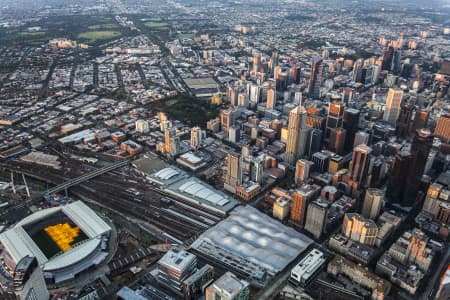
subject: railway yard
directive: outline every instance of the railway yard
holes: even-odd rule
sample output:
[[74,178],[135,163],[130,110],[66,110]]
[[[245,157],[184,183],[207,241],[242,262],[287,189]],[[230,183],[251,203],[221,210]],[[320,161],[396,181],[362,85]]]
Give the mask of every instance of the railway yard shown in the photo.
[[[131,167],[127,166],[91,179],[69,189],[69,193],[86,200],[111,211],[121,213],[124,217],[133,218],[146,222],[160,230],[151,233],[162,241],[167,239],[173,243],[182,243],[198,235],[222,219],[221,217],[210,212],[187,205],[180,200],[169,196],[157,188],[145,182],[142,176],[136,174]],[[4,169],[18,173],[22,173],[29,177],[39,180],[44,180],[50,185],[58,185],[89,172],[93,171],[98,168],[92,164],[84,163],[80,165],[79,161],[72,159],[66,159],[60,171],[28,163],[18,160],[11,160],[0,164]],[[8,213],[22,208],[28,204],[32,204],[32,200],[21,200],[8,207]],[[42,190],[42,196],[46,190]]]

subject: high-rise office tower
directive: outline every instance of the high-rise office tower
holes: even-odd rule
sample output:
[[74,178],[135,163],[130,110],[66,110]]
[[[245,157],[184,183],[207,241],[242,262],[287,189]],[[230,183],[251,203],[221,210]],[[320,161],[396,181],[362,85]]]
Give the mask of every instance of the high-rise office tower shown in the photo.
[[336,154],[333,154],[330,158],[328,166],[328,173],[332,174],[332,175],[337,173],[337,172],[343,168],[344,164],[344,157]]
[[378,232],[378,228],[374,221],[370,219],[367,219],[360,215],[355,213],[346,213],[344,217],[343,225],[342,230],[343,235],[349,238],[354,241],[370,246],[374,246]]
[[356,134],[358,131],[359,125],[360,111],[356,109],[352,108],[349,108],[344,111],[343,122],[343,127],[346,131],[346,133],[344,149],[346,152],[350,152],[353,148]]
[[203,133],[200,127],[193,127],[191,130],[191,135],[190,142],[191,148],[196,149],[198,149],[201,145],[202,141]]
[[300,82],[301,69],[301,65],[300,63],[296,63],[290,68],[289,73],[289,84],[299,84]]
[[220,113],[220,117],[222,129],[223,131],[227,132],[229,128],[233,125],[236,119],[238,113],[236,109],[233,109],[229,108],[231,109],[221,110]]
[[259,157],[252,157],[251,161],[250,176],[251,180],[253,181],[261,184],[263,181],[263,175],[264,161],[264,157]]
[[242,90],[238,95],[238,106],[241,107],[247,107],[248,105],[248,98],[244,92]]
[[[428,120],[429,116],[429,112],[424,110],[417,110],[414,116],[414,120],[412,130],[410,131],[414,132],[419,129],[426,128],[427,128]],[[450,129],[450,121],[449,123],[449,131]],[[450,135],[449,133],[449,137],[450,139]]]
[[326,227],[326,223],[328,212],[329,202],[322,198],[318,198],[317,200],[313,201],[308,205],[307,210],[307,214],[305,226],[305,230],[312,234],[314,238],[319,239],[325,231]]
[[414,107],[413,103],[409,103],[402,105],[396,124],[396,136],[400,139],[404,139],[408,136],[411,131],[411,130],[413,123],[414,111],[415,107]]
[[355,136],[355,139],[353,144],[353,148],[359,145],[364,144],[369,145],[370,138],[370,134],[364,131],[358,131]]
[[379,78],[379,74],[381,70],[381,66],[379,65],[373,65],[375,64],[371,65],[367,68],[364,84],[367,85],[375,84],[377,83]]
[[322,142],[322,130],[314,128],[310,130],[308,137],[306,148],[306,154],[308,158],[311,158],[313,154],[320,151],[322,147],[321,148]]
[[366,190],[363,206],[361,214],[366,218],[368,218],[374,220],[379,216],[381,209],[384,195],[382,190],[373,188],[370,188]]
[[444,142],[446,143],[450,143],[450,114],[446,114],[448,115],[443,115],[439,117],[436,127],[434,131],[434,135],[439,138]]
[[176,129],[175,127],[165,128],[164,134],[165,138],[164,137],[165,146],[165,150],[167,153],[171,153],[174,146],[173,143],[174,139],[176,136]]
[[234,188],[238,185],[242,184],[242,174],[240,156],[237,154],[233,153],[229,153],[227,157],[227,171],[225,180],[225,184],[233,188]]
[[397,203],[401,203],[403,198],[403,193],[405,188],[407,175],[408,175],[412,158],[411,153],[403,148],[399,153],[397,153],[392,164],[390,178],[387,187],[386,195],[390,202]]
[[293,196],[292,204],[290,214],[291,212],[290,218],[291,220],[301,226],[303,226],[305,222],[306,218],[306,214],[307,208],[311,202],[316,196],[320,188],[319,186],[309,185],[310,184],[305,184],[298,189],[294,191]]
[[330,155],[328,151],[320,151],[322,152],[317,152],[313,154],[311,159],[314,163],[314,169],[320,173],[324,173],[328,168],[329,165]]
[[352,158],[350,164],[348,173],[349,179],[347,183],[347,193],[358,190],[366,185],[366,180],[369,174],[369,168],[371,156],[372,148],[364,144],[362,144],[355,147],[353,151]]
[[345,106],[341,103],[334,102],[330,102],[328,108],[328,113],[326,123],[326,127],[325,138],[329,138],[330,134],[330,130],[333,128],[337,128],[342,127],[343,123],[343,119],[344,111]]
[[227,89],[226,93],[228,102],[234,107],[238,106],[238,100],[239,92],[239,88],[235,86],[228,86]]
[[410,171],[408,172],[406,182],[406,186],[404,191],[403,204],[412,204],[415,202],[420,185],[422,175],[423,175],[432,145],[433,141],[433,137],[429,129],[421,129],[417,130],[412,142],[411,147],[411,151],[412,159]]
[[362,78],[363,63],[364,65],[363,59],[358,59],[355,63],[353,68],[352,75],[352,81],[355,82],[361,82]]
[[261,90],[262,92],[261,86],[253,84],[250,87],[250,94],[249,92],[250,103],[256,105],[260,102],[261,98]]
[[[299,156],[304,154],[304,145],[300,145],[299,141],[305,137],[301,136],[306,134],[306,120],[307,114],[305,108],[302,106],[298,106],[290,111],[289,115],[288,128],[288,134],[286,146],[286,160],[289,164],[293,164],[299,157]],[[299,146],[303,146],[303,153],[300,153],[302,149],[299,149]]]
[[312,59],[311,69],[311,73],[309,83],[309,96],[313,98],[320,98],[320,89],[322,81],[323,71],[322,57],[317,56]]
[[352,102],[353,96],[353,89],[351,88],[344,88],[342,96],[342,103],[345,103],[343,104],[348,105],[351,100]]
[[278,66],[279,62],[279,52],[278,50],[274,50],[272,53],[272,55],[269,63],[269,67],[270,71],[273,71],[276,66]]
[[385,51],[383,56],[382,65],[382,70],[388,70],[391,68],[393,57],[394,52],[394,48],[392,46],[388,46]]
[[344,147],[346,136],[346,130],[342,128],[332,128],[330,132],[329,145],[329,149],[334,152],[340,155],[342,155],[344,151]]
[[308,179],[312,168],[314,164],[312,161],[309,161],[304,159],[300,159],[296,161],[295,176],[295,183],[298,184],[301,182],[303,182]]
[[267,99],[266,108],[269,109],[274,109],[276,104],[276,92],[274,88],[270,88],[267,92]]
[[256,73],[260,71],[261,67],[261,54],[259,53],[254,53],[253,56],[253,72]]
[[403,90],[399,89],[390,88],[388,94],[387,94],[385,111],[383,115],[383,120],[390,124],[394,126],[396,125],[396,122],[400,113],[400,108],[402,103],[403,95]]
[[418,263],[420,266],[420,261],[425,255],[425,249],[427,245],[428,239],[428,237],[420,230],[416,228],[415,228],[412,233],[411,237],[409,241],[405,257],[406,261],[405,263],[408,263],[413,264]]
[[232,142],[233,143],[238,143],[240,139],[240,127],[235,125],[234,125],[230,127],[228,131],[228,141]]
[[398,74],[400,72],[401,68],[400,59],[401,61],[401,50],[399,49],[395,49],[393,52],[391,66],[390,65],[390,69],[394,74]]

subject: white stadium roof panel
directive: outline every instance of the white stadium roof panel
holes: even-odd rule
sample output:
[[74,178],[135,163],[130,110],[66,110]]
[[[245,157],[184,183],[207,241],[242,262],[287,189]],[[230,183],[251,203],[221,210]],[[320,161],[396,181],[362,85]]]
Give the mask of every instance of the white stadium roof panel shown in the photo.
[[[44,265],[52,267],[59,266],[63,267],[71,261],[74,263],[85,258],[89,251],[98,246],[100,242],[100,237],[108,233],[111,229],[96,213],[81,201],[77,201],[66,205],[42,210],[25,218],[10,229],[0,234],[0,241],[4,249],[16,264],[24,257],[29,256],[36,257],[40,265]],[[89,239],[83,243],[74,246],[74,248],[58,256],[47,258],[38,246],[23,227],[40,221],[46,218],[51,218],[51,216],[58,212],[62,212],[82,230],[86,234]]]
[[101,242],[101,238],[90,239],[88,242],[82,244],[77,247],[58,256],[46,263],[43,268],[44,271],[49,271],[53,270],[60,269],[70,266],[77,263],[90,254],[95,251]]

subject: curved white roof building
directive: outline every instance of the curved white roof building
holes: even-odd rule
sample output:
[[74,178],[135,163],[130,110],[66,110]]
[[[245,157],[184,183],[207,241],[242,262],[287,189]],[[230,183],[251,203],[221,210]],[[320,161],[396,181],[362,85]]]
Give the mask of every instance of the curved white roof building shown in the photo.
[[195,177],[192,177],[181,169],[171,166],[172,167],[165,168],[147,177],[149,181],[157,185],[167,193],[172,195],[175,197],[214,212],[224,215],[236,206],[239,203],[234,199],[217,190],[213,187]]
[[[206,255],[216,259],[235,268],[249,276],[257,279],[264,276],[265,273],[273,275],[281,271],[300,254],[312,243],[311,239],[289,227],[285,226],[276,220],[260,212],[256,209],[250,206],[239,207],[233,210],[228,218],[222,221],[201,235],[190,247]],[[226,257],[228,261],[223,261]]]
[[[101,249],[102,242],[108,239],[111,227],[83,202],[78,201],[67,205],[41,210],[23,219],[12,228],[0,234],[1,254],[3,258],[3,269],[12,274],[18,262],[26,256],[36,257],[38,263],[47,276],[52,278],[56,283],[71,279],[84,270],[102,261],[108,254]],[[45,232],[47,228],[64,224],[71,230],[75,230],[73,241],[68,243],[67,249],[60,250],[56,241],[59,237],[52,237]]]

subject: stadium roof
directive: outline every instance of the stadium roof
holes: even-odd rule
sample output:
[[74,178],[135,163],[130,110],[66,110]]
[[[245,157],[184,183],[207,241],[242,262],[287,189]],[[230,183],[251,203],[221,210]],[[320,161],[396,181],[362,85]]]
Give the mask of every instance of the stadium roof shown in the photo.
[[[49,268],[64,267],[77,262],[89,254],[99,245],[100,241],[99,237],[109,232],[111,229],[96,213],[81,201],[77,201],[67,205],[41,210],[25,218],[10,229],[0,234],[0,242],[14,262],[17,263],[24,257],[28,255],[37,259],[39,264],[45,268]],[[62,212],[82,230],[86,234],[89,239],[87,242],[77,245],[72,249],[54,258],[47,258],[38,246],[32,239],[23,227],[50,217],[57,212]]]
[[275,274],[282,270],[312,243],[311,239],[289,227],[285,226],[276,220],[260,212],[256,209],[249,206],[235,208],[228,218],[222,221],[204,233],[192,244],[191,248],[220,260],[220,248],[233,256],[242,261],[242,266],[244,269],[246,264],[259,266],[264,269],[270,274]]

